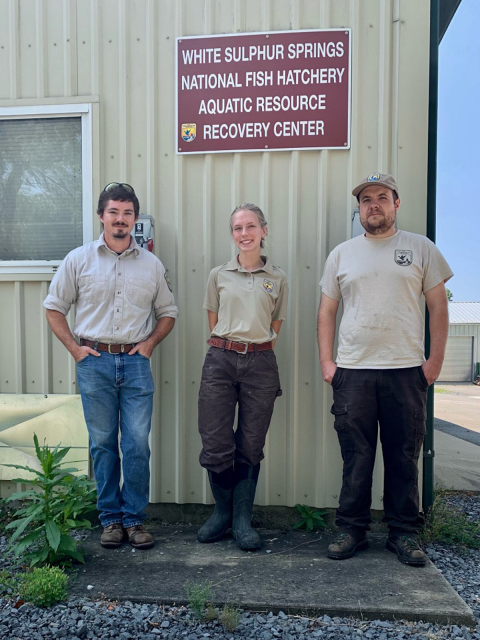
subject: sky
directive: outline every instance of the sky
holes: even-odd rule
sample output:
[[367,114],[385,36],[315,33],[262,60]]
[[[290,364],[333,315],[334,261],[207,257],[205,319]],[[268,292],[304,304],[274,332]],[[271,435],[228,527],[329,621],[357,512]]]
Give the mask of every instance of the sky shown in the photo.
[[439,54],[438,150],[437,157],[437,230],[436,243],[449,263],[455,275],[447,284],[453,295],[453,300],[458,302],[471,301],[480,302],[480,74],[480,0],[462,0],[460,5],[440,45]]

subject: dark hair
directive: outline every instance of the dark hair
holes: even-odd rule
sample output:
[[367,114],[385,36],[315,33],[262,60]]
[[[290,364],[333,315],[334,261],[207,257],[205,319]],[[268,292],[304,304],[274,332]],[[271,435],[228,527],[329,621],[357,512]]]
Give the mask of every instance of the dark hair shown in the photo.
[[[399,196],[395,190],[391,189],[391,190],[393,194],[393,200],[395,203]],[[360,203],[360,194],[362,193],[363,189],[359,192],[356,197],[358,203]],[[369,186],[371,185],[367,185],[365,186]]]
[[132,202],[136,219],[139,215],[139,211],[140,205],[137,196],[120,185],[109,191],[102,191],[99,197],[97,212],[98,215],[103,215],[105,207],[110,200],[125,202]]
[[[243,210],[252,212],[256,215],[262,229],[267,226],[267,222],[264,215],[262,210],[256,205],[251,203],[243,203],[234,209],[230,217],[230,230],[233,235],[233,218],[236,213]],[[265,247],[264,239],[262,239],[260,244],[261,248]]]

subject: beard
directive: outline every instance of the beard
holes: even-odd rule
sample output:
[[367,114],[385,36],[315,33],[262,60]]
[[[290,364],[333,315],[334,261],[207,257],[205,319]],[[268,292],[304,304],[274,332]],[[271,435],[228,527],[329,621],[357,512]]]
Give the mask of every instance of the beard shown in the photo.
[[371,217],[367,217],[366,219],[360,221],[365,230],[372,235],[380,235],[385,233],[393,227],[395,223],[395,216],[391,217],[384,214],[380,216],[377,216],[376,219],[371,220]]
[[127,235],[128,231],[126,227],[114,227],[113,231],[112,233],[113,237],[119,238],[123,238]]

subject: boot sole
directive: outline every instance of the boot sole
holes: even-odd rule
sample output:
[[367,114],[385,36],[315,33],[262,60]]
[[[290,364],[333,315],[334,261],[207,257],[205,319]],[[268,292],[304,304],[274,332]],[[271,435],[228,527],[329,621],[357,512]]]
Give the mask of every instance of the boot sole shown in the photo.
[[227,528],[224,532],[214,537],[206,539],[200,539],[197,535],[197,540],[199,543],[206,544],[213,543],[219,541],[225,537],[226,535]]
[[100,543],[103,548],[112,549],[118,548],[122,546],[124,542],[125,541],[123,541],[118,543],[110,542],[105,542],[107,543],[100,542]]
[[150,543],[136,544],[130,543],[133,548],[136,549],[143,549],[143,550],[152,548],[154,546],[154,542],[148,542]]
[[367,549],[369,546],[368,540],[363,540],[356,545],[351,551],[344,553],[327,552],[327,557],[331,559],[340,560],[351,558],[357,551],[361,551]]
[[425,566],[426,562],[426,559],[420,560],[410,560],[405,558],[400,555],[398,551],[396,546],[387,539],[386,548],[391,552],[396,554],[399,561],[404,564],[411,566]]

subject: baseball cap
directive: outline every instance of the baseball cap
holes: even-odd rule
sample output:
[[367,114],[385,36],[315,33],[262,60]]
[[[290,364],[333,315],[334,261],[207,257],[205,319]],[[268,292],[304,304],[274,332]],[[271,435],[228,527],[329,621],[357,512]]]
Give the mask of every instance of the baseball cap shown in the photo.
[[392,175],[379,173],[371,173],[367,178],[366,178],[360,182],[361,183],[352,190],[352,195],[356,197],[362,190],[368,186],[375,185],[379,185],[387,187],[397,193],[399,197],[399,193],[397,185]]

